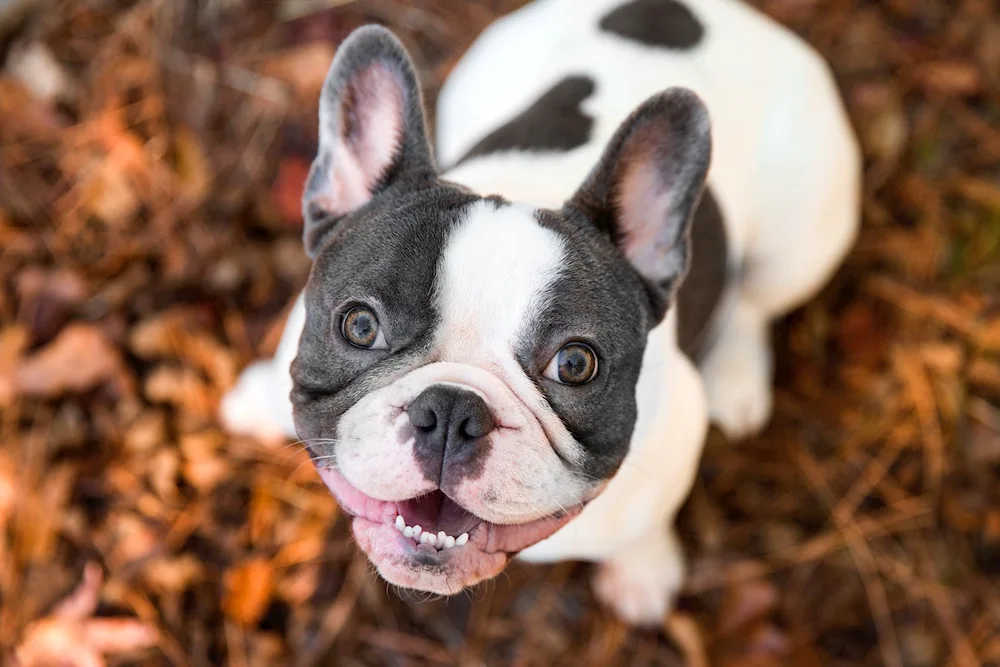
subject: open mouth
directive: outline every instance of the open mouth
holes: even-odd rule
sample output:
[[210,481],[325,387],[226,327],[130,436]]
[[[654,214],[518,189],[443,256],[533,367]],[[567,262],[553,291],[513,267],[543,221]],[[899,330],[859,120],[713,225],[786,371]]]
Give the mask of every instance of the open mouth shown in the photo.
[[501,566],[511,556],[549,536],[573,518],[581,509],[562,511],[531,521],[518,524],[499,524],[487,521],[468,511],[438,489],[417,497],[400,501],[383,501],[372,498],[355,487],[332,467],[322,467],[318,472],[342,508],[354,517],[354,530],[362,547],[374,561],[390,553],[404,556],[418,563],[452,563],[455,568],[485,573],[485,561],[489,561],[490,569],[497,563]]
[[471,534],[483,521],[460,506],[438,489],[416,498],[396,503],[398,513],[393,524],[406,538],[410,538],[418,545],[427,545],[438,550],[449,549],[467,544]]

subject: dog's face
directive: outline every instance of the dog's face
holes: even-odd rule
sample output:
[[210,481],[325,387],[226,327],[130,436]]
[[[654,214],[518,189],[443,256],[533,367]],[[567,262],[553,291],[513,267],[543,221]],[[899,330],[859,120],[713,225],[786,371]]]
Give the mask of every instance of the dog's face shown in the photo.
[[636,416],[635,390],[649,330],[661,320],[687,267],[689,220],[702,190],[710,149],[707,113],[693,94],[674,90],[647,101],[625,122],[586,182],[562,210],[542,210],[492,197],[483,198],[439,179],[427,142],[420,91],[410,62],[400,43],[383,28],[363,28],[341,45],[321,97],[321,142],[305,194],[306,246],[314,261],[306,292],[306,323],[292,370],[295,423],[323,478],[353,522],[356,539],[387,581],[406,587],[448,595],[499,573],[514,554],[556,531],[603,489],[626,455]]

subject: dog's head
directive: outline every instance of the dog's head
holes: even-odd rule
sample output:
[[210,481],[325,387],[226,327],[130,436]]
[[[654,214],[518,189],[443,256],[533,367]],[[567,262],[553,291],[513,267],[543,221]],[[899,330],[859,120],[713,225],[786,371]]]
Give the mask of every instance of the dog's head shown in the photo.
[[421,93],[413,67],[402,45],[384,28],[360,28],[338,49],[320,100],[320,148],[308,180],[304,201],[305,245],[314,262],[306,290],[306,322],[292,370],[295,423],[323,478],[352,520],[356,539],[386,579],[398,585],[448,595],[499,573],[514,554],[555,532],[604,488],[626,455],[636,418],[636,388],[648,332],[662,320],[687,269],[690,219],[702,191],[710,154],[708,113],[693,93],[674,89],[647,100],[623,123],[586,181],[561,210],[544,210],[474,193],[440,179],[428,143]]

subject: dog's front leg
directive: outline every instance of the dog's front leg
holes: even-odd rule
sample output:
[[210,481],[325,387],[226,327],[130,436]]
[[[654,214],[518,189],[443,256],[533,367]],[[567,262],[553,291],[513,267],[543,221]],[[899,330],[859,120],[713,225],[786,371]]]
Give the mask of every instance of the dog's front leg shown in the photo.
[[618,553],[599,565],[593,581],[595,595],[624,620],[635,625],[661,625],[666,614],[672,608],[685,576],[686,569],[683,552],[675,532],[672,517],[669,524],[651,528],[649,534],[627,545]]
[[299,294],[288,317],[274,358],[256,361],[243,370],[236,383],[223,398],[220,404],[220,418],[225,428],[231,432],[266,438],[297,438],[292,413],[292,407],[289,395],[292,385],[289,369],[296,354],[305,319],[305,306],[303,296]]

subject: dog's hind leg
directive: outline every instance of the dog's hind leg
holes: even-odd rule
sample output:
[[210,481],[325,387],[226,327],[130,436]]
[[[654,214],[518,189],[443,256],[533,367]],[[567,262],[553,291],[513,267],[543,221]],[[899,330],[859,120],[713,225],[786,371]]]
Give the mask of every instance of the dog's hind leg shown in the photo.
[[730,296],[731,304],[725,324],[713,346],[700,366],[706,389],[710,419],[732,440],[743,438],[759,431],[769,419],[772,406],[772,355],[768,332],[771,318],[756,305],[737,294]]
[[753,223],[747,231],[740,284],[733,291],[729,318],[717,342],[701,365],[709,402],[711,419],[732,439],[757,433],[769,419],[772,405],[772,353],[769,338],[770,322],[813,298],[832,276],[855,240],[860,218],[861,154],[831,75],[819,57],[803,59],[800,67],[787,69],[787,92],[769,118],[761,139],[753,186],[755,202],[748,214]]

